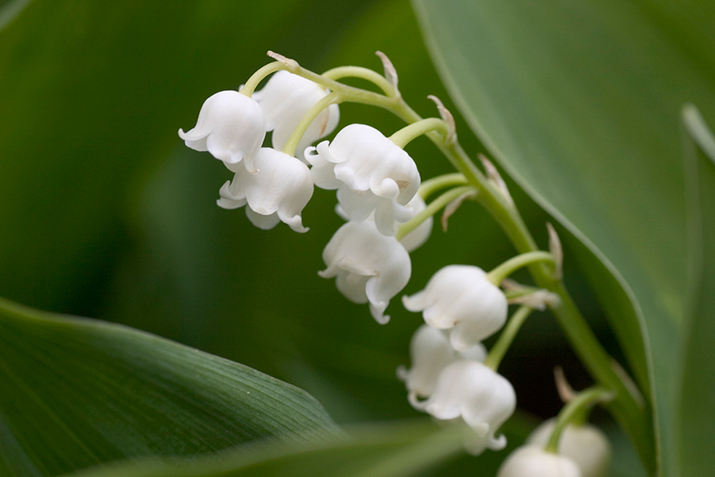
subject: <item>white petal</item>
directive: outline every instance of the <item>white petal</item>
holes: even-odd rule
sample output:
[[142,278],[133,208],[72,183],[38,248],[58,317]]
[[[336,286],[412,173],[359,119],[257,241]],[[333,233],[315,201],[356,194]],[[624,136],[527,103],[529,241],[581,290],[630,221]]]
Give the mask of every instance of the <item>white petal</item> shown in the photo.
[[[581,471],[583,477],[604,477],[608,475],[612,454],[611,446],[605,434],[594,425],[586,423],[582,425],[568,425],[562,432],[558,448],[559,454],[569,458],[577,464]],[[534,430],[527,440],[527,444],[544,447],[547,443],[555,426],[555,418],[546,421]]]
[[402,379],[405,381],[407,389],[416,396],[427,398],[433,393],[438,378],[442,370],[449,364],[457,359],[456,354],[452,348],[446,335],[441,331],[422,324],[414,334],[410,343],[411,368],[403,373]]
[[502,464],[498,472],[497,477],[583,477],[578,467],[573,461],[566,457],[560,455],[547,452],[542,448],[535,446],[524,446],[516,449]]
[[[323,259],[328,268],[319,274],[327,278],[338,275],[339,280],[338,287],[341,292],[354,301],[362,298],[362,290],[371,305],[371,311],[378,322],[383,323],[390,319],[383,314],[390,301],[408,282],[411,272],[410,256],[394,237],[387,237],[379,233],[371,221],[349,222],[338,229],[323,251]],[[346,274],[341,274],[338,270],[342,270]]]
[[276,213],[268,215],[262,215],[255,212],[250,208],[248,206],[246,209],[246,215],[251,223],[258,228],[265,230],[269,230],[274,228],[280,221],[279,217]]
[[264,139],[266,131],[265,121],[262,109],[255,100],[235,91],[221,91],[208,98],[204,103],[200,111],[196,126],[187,132],[179,129],[179,136],[184,139],[187,146],[199,151],[208,151],[216,158],[228,164],[238,163],[243,160],[247,169],[252,170],[253,166],[252,159],[260,147]]
[[[429,217],[416,228],[402,238],[401,242],[408,252],[414,251],[426,242],[431,233],[433,225],[433,218]],[[425,201],[417,193],[412,200],[407,205],[413,209],[413,216],[418,214],[423,211],[426,207]]]

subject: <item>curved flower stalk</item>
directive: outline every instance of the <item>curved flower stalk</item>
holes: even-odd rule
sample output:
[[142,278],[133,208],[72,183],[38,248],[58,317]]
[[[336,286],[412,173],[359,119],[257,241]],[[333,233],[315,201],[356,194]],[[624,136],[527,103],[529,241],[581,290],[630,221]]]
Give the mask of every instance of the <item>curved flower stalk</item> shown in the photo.
[[470,359],[476,361],[483,362],[487,355],[486,348],[480,343],[475,345],[464,353],[457,353],[452,347],[446,334],[442,331],[427,325],[421,325],[414,334],[410,343],[411,368],[409,370],[402,366],[397,369],[398,378],[405,382],[408,392],[408,400],[416,409],[421,409],[420,398],[428,398],[433,393],[440,374],[447,365],[462,359]]
[[220,91],[209,97],[203,104],[195,127],[186,132],[179,128],[178,134],[185,142],[186,146],[198,151],[207,151],[228,166],[243,161],[247,170],[255,171],[253,158],[263,143],[266,132],[266,125],[263,111],[257,102],[253,99],[236,91]]
[[506,439],[505,435],[495,436],[500,426],[514,413],[516,406],[516,395],[509,381],[485,365],[477,361],[463,359],[447,365],[440,373],[433,394],[426,400],[417,404],[418,408],[441,420],[451,420],[461,417],[477,434],[475,439],[467,443],[467,450],[474,455],[480,455],[485,449],[500,450],[506,446]]
[[[265,116],[267,131],[273,131],[272,140],[272,147],[278,150],[282,150],[301,120],[315,104],[327,95],[329,91],[317,84],[300,76],[284,71],[277,71],[269,80],[263,89],[255,92],[252,97],[256,100],[263,110]],[[303,135],[296,150],[297,157],[304,161],[303,151],[310,145],[334,131],[339,121],[339,105],[331,104],[328,108],[324,109],[311,123]]]
[[459,351],[463,351],[493,334],[503,326],[506,321],[508,308],[507,299],[503,292],[487,279],[487,274],[479,267],[464,265],[449,265],[438,271],[429,281],[425,289],[411,296],[403,296],[403,303],[406,309],[413,312],[423,311],[424,320],[428,325],[440,329],[451,329],[450,338],[453,347]]
[[565,456],[548,452],[541,447],[529,445],[517,448],[502,464],[498,472],[497,477],[584,477],[575,462]]
[[386,324],[390,317],[384,314],[390,300],[406,286],[411,274],[411,263],[408,251],[393,237],[381,235],[372,221],[366,220],[361,222],[348,222],[338,229],[323,251],[323,259],[328,268],[318,273],[323,278],[336,277],[336,287],[348,299],[359,304],[369,302],[371,314],[379,324]]
[[[572,424],[565,427],[558,442],[558,454],[567,457],[577,464],[581,472],[582,477],[607,477],[612,455],[611,445],[603,432],[592,424],[586,423],[582,424]],[[546,421],[534,430],[527,440],[527,444],[538,446],[542,448],[546,446],[554,430],[556,423],[555,418]]]
[[246,214],[253,224],[262,229],[272,229],[280,220],[298,232],[305,232],[309,229],[303,227],[301,213],[313,195],[313,184],[308,167],[297,159],[282,152],[269,148],[260,148],[254,159],[257,169],[255,173],[251,173],[241,166],[232,165],[235,175],[232,181],[228,181],[222,186],[217,203],[221,208],[234,209],[247,204]]
[[420,184],[420,175],[412,158],[401,148],[388,139],[379,131],[369,126],[360,124],[352,124],[342,129],[331,142],[323,141],[315,147],[306,149],[306,160],[314,166],[311,170],[316,186],[330,190],[338,189],[338,199],[343,211],[352,220],[357,221],[366,220],[374,211],[376,228],[384,235],[394,236],[400,223],[404,223],[413,216],[413,211],[407,205],[417,192]]

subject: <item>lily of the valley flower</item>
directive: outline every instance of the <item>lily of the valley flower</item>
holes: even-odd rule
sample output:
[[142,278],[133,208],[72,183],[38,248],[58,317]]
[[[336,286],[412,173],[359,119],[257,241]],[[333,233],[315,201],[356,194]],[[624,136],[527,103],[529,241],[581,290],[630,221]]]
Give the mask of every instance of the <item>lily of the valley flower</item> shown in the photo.
[[[429,217],[416,228],[402,238],[400,242],[405,249],[409,252],[414,251],[426,242],[431,234],[433,223],[433,217]],[[411,214],[415,215],[426,209],[426,203],[417,193],[407,205],[407,208],[411,209]],[[336,211],[339,216],[348,222],[351,218],[344,211],[340,203],[336,207]],[[375,214],[374,212],[365,220],[370,220],[375,221]]]
[[411,274],[411,264],[409,254],[395,238],[380,234],[372,221],[367,220],[362,222],[348,222],[338,229],[323,251],[323,259],[328,268],[318,273],[324,278],[336,277],[336,286],[345,297],[356,303],[369,303],[371,313],[377,322],[383,324],[389,322],[389,316],[383,315],[391,298],[401,291],[408,282]]
[[227,165],[236,164],[243,161],[247,170],[254,171],[253,158],[261,146],[266,135],[266,126],[263,111],[257,102],[253,99],[236,91],[221,91],[209,97],[202,106],[199,115],[196,126],[187,132],[179,129],[179,135],[185,142],[186,146],[198,151],[207,151]]
[[420,176],[414,161],[405,151],[396,145],[377,130],[369,126],[360,124],[352,124],[341,130],[332,142],[324,141],[315,147],[306,149],[306,158],[313,167],[311,171],[316,185],[322,188],[332,190],[337,189],[341,207],[351,220],[358,221],[365,220],[374,210],[376,227],[384,235],[394,236],[397,232],[397,226],[412,218],[413,212],[407,205],[415,195],[420,185]]
[[425,289],[411,296],[403,296],[403,304],[408,310],[414,312],[423,311],[424,320],[428,325],[440,329],[451,329],[450,340],[456,350],[463,351],[493,334],[503,326],[507,317],[508,305],[506,297],[502,291],[488,280],[485,272],[478,267],[463,265],[449,265],[438,271],[429,281]]
[[482,362],[486,357],[486,350],[481,343],[474,346],[465,353],[457,353],[449,343],[449,339],[444,332],[426,325],[421,325],[414,334],[410,343],[411,368],[408,370],[403,367],[398,368],[397,372],[400,379],[405,382],[408,392],[408,400],[414,407],[421,409],[419,398],[428,398],[433,393],[440,374],[448,365],[458,360],[466,358]]
[[[561,434],[558,447],[559,454],[569,458],[575,462],[580,469],[582,477],[607,477],[610,464],[612,452],[610,443],[604,433],[592,424],[586,423],[579,425],[567,425]],[[551,419],[546,421],[534,430],[527,440],[527,444],[545,447],[555,426],[555,420]]]
[[270,148],[261,148],[255,156],[256,173],[251,173],[240,165],[230,167],[235,173],[233,180],[224,184],[219,193],[221,198],[217,202],[220,207],[232,209],[248,204],[247,215],[253,224],[262,229],[271,229],[281,220],[297,232],[305,232],[309,230],[302,225],[301,210],[306,206],[313,194],[313,184],[308,167],[296,158]]
[[500,450],[506,446],[506,436],[494,437],[499,428],[514,412],[516,405],[516,395],[509,381],[482,363],[474,360],[460,360],[446,366],[440,373],[433,393],[428,399],[418,404],[420,409],[441,420],[452,420],[460,417],[476,432],[477,437],[467,444],[467,450],[474,455],[482,453],[485,449]]
[[[254,93],[253,98],[259,103],[265,115],[267,130],[273,131],[272,140],[272,146],[278,150],[282,150],[298,124],[311,107],[328,94],[329,92],[316,83],[297,75],[282,70],[275,73],[269,80],[264,88]],[[324,109],[312,122],[301,139],[296,150],[297,157],[302,160],[304,150],[313,143],[333,132],[339,121],[339,108],[337,104],[331,104],[328,108]]]
[[584,477],[575,462],[565,456],[548,452],[538,446],[529,445],[517,448],[502,464],[498,472],[497,477]]

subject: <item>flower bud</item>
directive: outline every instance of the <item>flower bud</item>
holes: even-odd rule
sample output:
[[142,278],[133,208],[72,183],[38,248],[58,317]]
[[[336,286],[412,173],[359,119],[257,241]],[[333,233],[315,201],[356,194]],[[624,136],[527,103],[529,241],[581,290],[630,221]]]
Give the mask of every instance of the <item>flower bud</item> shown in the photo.
[[323,259],[328,268],[318,273],[323,278],[336,277],[336,286],[345,297],[356,303],[370,303],[370,311],[377,322],[383,324],[389,322],[389,316],[383,315],[391,298],[401,291],[408,282],[411,274],[411,264],[409,254],[395,238],[380,234],[372,221],[367,220],[362,222],[348,222],[338,229],[323,251]]
[[[577,464],[581,471],[582,477],[607,477],[612,453],[611,446],[606,436],[601,430],[589,423],[581,425],[568,425],[561,434],[558,447],[559,454],[569,458]],[[527,443],[544,447],[548,442],[555,426],[555,419],[550,419],[541,424],[528,438]]]
[[516,406],[516,395],[509,381],[481,362],[462,359],[446,366],[439,375],[434,391],[428,399],[418,404],[418,408],[441,420],[451,420],[460,417],[477,433],[476,438],[468,444],[467,450],[474,455],[482,453],[485,448],[500,450],[506,446],[506,436],[495,437],[496,430],[514,413]]
[[[259,104],[264,112],[268,131],[273,131],[272,138],[272,147],[280,151],[285,146],[296,127],[308,111],[319,101],[328,94],[328,90],[317,84],[300,76],[284,71],[278,71],[269,80],[264,88],[254,93],[253,97]],[[333,132],[339,121],[339,108],[337,104],[333,104],[319,113],[312,122],[302,137],[296,149],[296,154],[299,159],[304,160],[303,155],[304,150],[313,143]]]
[[219,193],[221,198],[216,202],[223,208],[231,209],[247,205],[246,214],[253,224],[262,229],[271,229],[281,220],[297,232],[305,232],[309,230],[302,225],[301,210],[306,206],[313,194],[313,184],[308,167],[296,158],[270,148],[261,148],[255,156],[256,173],[251,173],[242,166],[231,166],[236,171],[233,180],[224,184]]
[[425,289],[411,296],[403,296],[403,304],[408,310],[414,312],[423,311],[424,320],[428,325],[440,329],[451,329],[450,340],[456,350],[463,351],[493,334],[504,325],[507,317],[508,304],[504,293],[487,279],[485,271],[477,267],[464,265],[450,265],[439,270],[429,281]]
[[186,146],[198,151],[207,151],[227,165],[239,163],[243,161],[247,170],[254,171],[253,158],[260,148],[265,137],[266,129],[263,111],[256,101],[236,91],[221,91],[208,98],[201,107],[196,126],[187,132],[179,129],[179,135],[185,142]]
[[583,477],[578,467],[572,460],[567,457],[545,451],[542,447],[529,445],[517,448],[514,452],[512,452],[502,464],[498,472],[497,477]]

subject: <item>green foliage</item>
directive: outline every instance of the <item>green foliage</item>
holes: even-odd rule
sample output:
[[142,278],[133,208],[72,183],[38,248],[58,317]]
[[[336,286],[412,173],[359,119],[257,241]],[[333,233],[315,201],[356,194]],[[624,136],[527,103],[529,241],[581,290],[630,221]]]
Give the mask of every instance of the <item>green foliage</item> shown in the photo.
[[[696,0],[680,3],[676,12],[658,1],[625,2],[540,2],[522,3],[415,0],[415,4],[432,55],[450,91],[473,130],[523,188],[594,253],[631,297],[632,306],[610,284],[594,286],[644,393],[654,401],[664,469],[671,469],[674,459],[672,399],[681,391],[672,386],[678,375],[678,355],[684,344],[680,330],[686,291],[686,216],[679,113],[684,102],[695,102],[707,118],[715,117],[715,58],[712,47],[712,3]],[[585,264],[584,271],[595,281],[604,279],[604,270]]]
[[303,391],[249,368],[161,338],[118,325],[39,312],[0,300],[0,418],[0,475],[55,475],[123,458],[154,455],[191,456],[219,451],[238,444],[271,437],[287,443],[344,440],[344,436],[317,402]]

